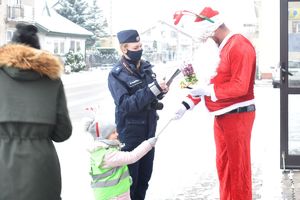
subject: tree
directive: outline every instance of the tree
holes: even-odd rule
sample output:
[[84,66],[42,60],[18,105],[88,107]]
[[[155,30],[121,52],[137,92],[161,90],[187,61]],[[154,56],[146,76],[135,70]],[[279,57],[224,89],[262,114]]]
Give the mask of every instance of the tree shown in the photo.
[[83,55],[79,52],[76,52],[70,51],[65,55],[66,61],[65,59],[65,64],[66,68],[71,68],[71,72],[78,72],[82,70],[86,67],[86,64],[85,64]]
[[103,15],[103,11],[101,10],[97,4],[97,0],[93,0],[92,4],[89,8],[89,12],[88,13],[85,28],[90,31],[95,35],[90,36],[86,41],[87,48],[88,48],[92,47],[95,44],[96,40],[102,36],[108,35],[107,34],[107,30],[108,24],[106,19]]
[[102,11],[97,4],[97,0],[93,0],[91,7],[85,0],[62,0],[59,2],[60,6],[56,10],[59,14],[65,17],[71,21],[93,33],[93,35],[89,37],[86,41],[86,46],[88,49],[92,47],[95,43],[97,39],[98,38],[107,34],[107,30],[106,30],[108,25],[107,22],[102,13]]
[[56,11],[61,15],[80,26],[85,27],[86,20],[87,16],[87,12],[88,4],[86,1],[82,0],[61,0],[60,2],[60,6]]

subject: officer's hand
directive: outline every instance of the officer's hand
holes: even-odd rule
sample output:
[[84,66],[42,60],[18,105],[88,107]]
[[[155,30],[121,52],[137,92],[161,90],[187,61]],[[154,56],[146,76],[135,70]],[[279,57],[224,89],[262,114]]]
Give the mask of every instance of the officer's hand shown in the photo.
[[162,90],[162,92],[166,94],[169,90],[169,88],[166,83],[164,79],[162,79],[164,80],[160,82],[159,85]]
[[176,112],[173,118],[174,120],[178,120],[178,119],[182,118],[182,117],[187,110],[187,108],[182,104],[180,104],[180,107]]
[[159,84],[162,90],[162,94],[161,92],[157,97],[157,99],[162,100],[165,96],[166,94],[169,90],[169,88],[166,84],[165,80],[163,78],[163,81]]
[[154,147],[156,143],[158,138],[156,137],[151,137],[153,138],[149,138],[147,141],[149,142],[152,147]]

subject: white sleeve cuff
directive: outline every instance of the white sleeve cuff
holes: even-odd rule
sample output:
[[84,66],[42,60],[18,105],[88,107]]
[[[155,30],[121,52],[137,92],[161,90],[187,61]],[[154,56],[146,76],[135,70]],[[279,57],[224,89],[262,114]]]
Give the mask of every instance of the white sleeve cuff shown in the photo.
[[216,102],[218,100],[215,93],[214,88],[214,84],[210,84],[212,85],[209,85],[209,88],[211,96],[211,100],[214,102]]
[[190,108],[188,109],[191,110],[195,107],[195,106],[194,102],[189,98],[188,97],[183,101],[188,104]]

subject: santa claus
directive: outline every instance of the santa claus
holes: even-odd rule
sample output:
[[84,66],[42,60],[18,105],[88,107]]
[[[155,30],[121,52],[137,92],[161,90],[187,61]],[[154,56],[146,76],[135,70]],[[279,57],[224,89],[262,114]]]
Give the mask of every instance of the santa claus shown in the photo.
[[[216,148],[216,163],[220,186],[220,200],[252,200],[252,190],[251,167],[250,148],[251,132],[255,117],[254,92],[254,86],[256,67],[256,55],[254,47],[249,40],[240,34],[232,33],[229,28],[225,25],[219,12],[209,7],[206,7],[198,14],[185,10],[176,12],[174,16],[175,24],[178,24],[183,16],[188,15],[195,17],[194,19],[195,29],[201,29],[199,37],[204,41],[210,38],[218,45],[219,51],[220,61],[216,70],[216,75],[210,79],[209,85],[196,85],[191,89],[189,95],[183,100],[173,119],[180,119],[187,110],[192,110],[194,106],[201,102],[203,96],[207,108],[214,116],[214,133]],[[205,59],[211,59],[206,57]]]

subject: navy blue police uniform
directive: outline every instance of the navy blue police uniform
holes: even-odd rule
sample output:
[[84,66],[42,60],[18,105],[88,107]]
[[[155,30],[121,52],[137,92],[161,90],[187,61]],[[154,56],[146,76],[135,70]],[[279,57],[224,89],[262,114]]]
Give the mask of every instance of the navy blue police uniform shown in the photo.
[[[115,106],[115,118],[120,141],[125,144],[124,148],[122,150],[127,151],[131,151],[142,142],[147,139],[155,136],[158,116],[157,113],[157,108],[160,108],[158,99],[149,88],[148,85],[156,81],[156,77],[152,70],[152,65],[148,62],[141,60],[141,64],[139,70],[137,71],[136,67],[128,63],[125,58],[122,58],[119,63],[116,64],[111,71],[108,78],[108,86],[114,100]],[[151,177],[153,167],[154,149],[137,162],[128,166],[130,174],[133,180],[133,183],[131,187],[131,198],[134,200],[144,199],[148,187],[148,183]]]
[[[141,47],[138,51],[133,51],[127,50],[126,54],[128,58],[123,55],[119,62],[116,64],[110,72],[108,78],[108,86],[115,103],[115,118],[120,141],[126,145],[122,150],[125,151],[131,151],[146,139],[154,137],[158,120],[157,109],[162,109],[161,103],[157,100],[163,92],[157,82],[155,74],[152,70],[152,65],[148,62],[140,60],[142,53]],[[153,149],[136,163],[128,165],[129,171],[133,181],[130,190],[130,195],[132,200],[144,200],[148,187],[148,183],[152,174],[154,154],[154,149]],[[140,41],[139,35],[136,30],[126,30],[116,33],[120,44],[129,43],[135,43]],[[136,64],[136,63],[140,63],[138,70]]]

